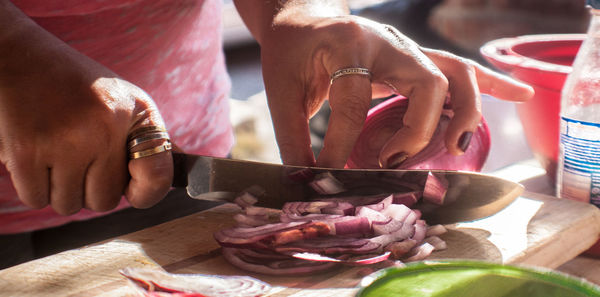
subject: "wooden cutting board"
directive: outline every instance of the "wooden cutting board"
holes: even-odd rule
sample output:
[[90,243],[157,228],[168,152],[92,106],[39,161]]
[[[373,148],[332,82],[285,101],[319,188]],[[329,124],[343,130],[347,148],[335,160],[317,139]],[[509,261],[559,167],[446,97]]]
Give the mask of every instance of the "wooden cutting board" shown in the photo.
[[[118,271],[125,267],[159,267],[173,273],[197,273],[227,275],[243,275],[248,274],[228,264],[221,256],[219,247],[212,237],[213,231],[232,226],[232,215],[239,211],[237,206],[228,204],[137,232],[80,249],[72,250],[23,264],[0,271],[0,293],[12,296],[124,296],[133,292]],[[487,260],[499,263],[522,264],[555,268],[572,259],[593,244],[600,235],[600,210],[592,205],[526,192],[513,203],[495,216],[474,222],[449,225],[449,232],[441,237],[448,242],[448,250],[434,252],[430,259],[458,258]],[[330,272],[303,277],[283,277],[249,274],[274,286],[271,296],[354,296],[360,277],[359,268],[344,267]]]

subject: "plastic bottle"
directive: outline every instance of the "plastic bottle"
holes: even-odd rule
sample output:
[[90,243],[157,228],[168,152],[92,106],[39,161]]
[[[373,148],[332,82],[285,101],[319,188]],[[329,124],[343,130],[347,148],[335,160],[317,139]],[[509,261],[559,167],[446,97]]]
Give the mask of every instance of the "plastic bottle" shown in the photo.
[[[590,7],[591,18],[587,35],[580,48],[572,67],[572,71],[568,76],[563,87],[561,95],[560,128],[560,139],[556,189],[558,197],[591,203],[600,208],[600,0],[587,0]],[[586,253],[589,255],[600,256],[600,241]]]
[[560,128],[560,151],[557,184],[557,196],[580,201],[591,202],[600,208],[600,0],[587,2],[593,5],[590,9],[592,16],[587,36],[581,46],[573,64],[572,71],[566,79],[561,95]]

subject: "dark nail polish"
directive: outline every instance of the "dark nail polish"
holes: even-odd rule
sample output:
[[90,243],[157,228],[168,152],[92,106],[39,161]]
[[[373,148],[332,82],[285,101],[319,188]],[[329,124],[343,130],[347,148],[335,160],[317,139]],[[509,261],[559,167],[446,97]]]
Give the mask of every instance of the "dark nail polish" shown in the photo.
[[467,149],[471,141],[471,140],[473,133],[471,132],[464,132],[460,137],[458,141],[458,147],[464,152],[466,152]]
[[387,168],[389,168],[393,169],[397,168],[408,158],[408,154],[404,152],[403,152],[392,155],[388,160],[387,163]]

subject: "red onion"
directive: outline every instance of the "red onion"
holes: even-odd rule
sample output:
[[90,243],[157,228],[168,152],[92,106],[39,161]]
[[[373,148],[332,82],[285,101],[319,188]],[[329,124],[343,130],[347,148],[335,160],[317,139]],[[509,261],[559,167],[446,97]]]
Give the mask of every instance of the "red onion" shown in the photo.
[[[257,199],[235,199],[244,212],[233,216],[238,223],[236,227],[219,230],[213,236],[222,247],[225,259],[233,265],[243,269],[259,273],[279,275],[294,275],[320,272],[332,268],[333,264],[389,266],[398,264],[401,259],[420,260],[426,258],[433,250],[446,248],[444,240],[436,236],[446,232],[444,227],[429,228],[421,218],[421,211],[408,208],[422,198],[441,203],[446,192],[446,182],[444,177],[430,172],[427,179],[405,188],[411,192],[399,193],[383,193],[371,195],[327,197],[311,201],[286,202],[278,213],[278,220],[272,220],[267,210],[253,206]],[[303,181],[311,184],[316,192],[329,194],[338,192],[345,186],[331,175],[317,175],[314,181]],[[247,192],[241,197],[252,198]],[[390,254],[396,260],[390,262]]]
[[442,175],[436,176],[433,172],[429,172],[424,188],[422,196],[425,201],[435,204],[439,205],[443,205],[449,183]]
[[157,269],[126,267],[119,272],[127,278],[135,285],[134,288],[143,296],[187,296],[191,297],[208,296],[225,296],[248,297],[261,296],[267,294],[271,288],[268,284],[254,278],[246,276],[222,276],[195,274],[173,274]]
[[[438,126],[429,144],[420,152],[403,162],[397,169],[440,169],[474,171],[481,171],[490,149],[490,134],[487,124],[483,118],[474,133],[469,146],[464,154],[460,156],[454,156],[447,151],[444,140],[445,132],[454,113],[449,109],[444,109],[439,121]],[[376,106],[370,110],[360,135],[346,164],[347,168],[379,168],[378,156],[381,150],[390,137],[403,126],[403,116],[406,112],[409,100],[404,97],[399,96],[387,100]]]

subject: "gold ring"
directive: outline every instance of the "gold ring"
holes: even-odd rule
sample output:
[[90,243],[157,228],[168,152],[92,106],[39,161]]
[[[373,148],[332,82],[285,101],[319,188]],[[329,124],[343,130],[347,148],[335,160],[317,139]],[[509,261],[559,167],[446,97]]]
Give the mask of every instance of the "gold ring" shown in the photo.
[[130,153],[130,159],[132,160],[150,156],[163,152],[170,151],[172,148],[172,144],[168,141],[162,145],[152,148],[144,150],[137,152]]
[[129,141],[128,146],[129,150],[138,145],[152,140],[163,139],[169,140],[169,136],[167,132],[153,132],[155,133],[151,133],[133,139]]
[[331,76],[330,84],[332,84],[334,80],[342,76],[347,75],[361,75],[368,76],[369,80],[372,76],[370,71],[366,68],[358,67],[348,67],[350,68],[346,68],[340,69],[334,72]]
[[153,126],[145,126],[133,131],[133,132],[128,135],[128,142],[142,135],[150,133],[163,132],[167,132],[167,131],[164,127],[158,126]]

